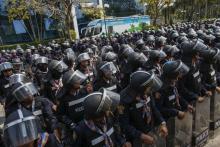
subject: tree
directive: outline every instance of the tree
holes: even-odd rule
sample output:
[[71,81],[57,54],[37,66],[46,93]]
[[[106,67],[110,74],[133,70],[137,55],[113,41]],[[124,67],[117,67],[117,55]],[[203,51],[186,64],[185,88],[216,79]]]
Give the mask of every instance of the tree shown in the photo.
[[172,0],[140,0],[140,3],[145,4],[149,5],[148,6],[148,7],[147,11],[149,15],[150,15],[153,20],[153,25],[156,25],[157,19],[161,16],[162,8],[163,10],[165,6],[170,4],[171,3],[175,1]]
[[89,7],[91,8],[83,8],[82,11],[86,18],[91,19],[89,20],[100,19],[101,18],[103,11],[101,8]]
[[62,25],[60,26],[63,26],[63,30],[65,30],[64,32],[68,38],[71,38],[70,32],[72,31],[73,27],[73,18],[72,13],[73,7],[78,6],[80,2],[80,0],[53,0],[48,2],[49,4],[52,8],[50,8],[50,11],[52,11],[52,17],[53,17],[57,18]]
[[[175,12],[181,12],[184,17],[187,21],[190,21],[198,19],[205,19],[215,17],[219,15],[220,13],[220,8],[219,10],[220,2],[219,0],[176,0],[175,7]],[[179,16],[181,16],[180,14]]]
[[[72,9],[73,7],[78,5],[80,0],[55,0],[51,1],[39,0],[8,0],[8,10],[9,20],[12,21],[17,19],[26,21],[28,22],[31,29],[31,33],[24,24],[24,27],[33,41],[38,41],[42,40],[43,30],[43,16],[47,16],[48,18],[52,18],[58,21],[59,25],[58,24],[59,29],[63,30],[66,37],[69,38],[71,37],[70,33],[72,28],[73,28],[73,22]],[[38,27],[37,28],[36,31],[34,26]]]

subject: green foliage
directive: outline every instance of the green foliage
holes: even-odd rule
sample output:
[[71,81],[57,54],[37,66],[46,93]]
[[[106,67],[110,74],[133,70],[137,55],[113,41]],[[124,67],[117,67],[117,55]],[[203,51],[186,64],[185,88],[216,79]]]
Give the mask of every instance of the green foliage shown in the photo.
[[101,8],[96,8],[93,7],[89,8],[83,8],[82,11],[84,15],[87,19],[93,20],[96,19],[100,19],[102,15],[103,11]]
[[14,0],[9,0],[10,5],[9,3],[8,16],[10,22],[11,22],[16,19],[18,19],[25,20],[30,18],[30,16],[27,5],[25,0],[18,0],[20,1]]
[[[25,49],[29,46],[31,45],[32,47],[32,45],[36,46],[40,43],[40,44],[44,44],[47,45],[51,40],[52,39],[49,40],[44,40],[40,42],[35,42],[23,43],[18,44],[6,45],[0,46],[0,50],[6,49],[5,50],[7,49],[12,50],[10,49],[15,49],[17,45],[19,45],[24,49]],[[59,39],[54,39],[52,40],[56,40],[56,42],[62,42],[65,40],[62,38],[57,38]]]
[[153,29],[157,29],[157,27],[152,25],[149,25],[145,23],[139,23],[139,25],[135,27],[132,23],[131,27],[128,29],[128,32],[132,32],[141,31]]
[[71,40],[75,40],[76,38],[76,32],[72,29],[68,31],[70,32],[70,38]]

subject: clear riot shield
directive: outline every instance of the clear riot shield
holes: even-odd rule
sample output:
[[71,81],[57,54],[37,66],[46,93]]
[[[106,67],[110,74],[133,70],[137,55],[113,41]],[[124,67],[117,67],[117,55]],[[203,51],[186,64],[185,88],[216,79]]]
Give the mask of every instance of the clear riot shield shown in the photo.
[[193,115],[191,113],[187,112],[186,113],[185,117],[181,120],[180,120],[177,118],[172,118],[169,120],[168,120],[167,124],[169,132],[169,134],[167,138],[167,142],[166,146],[169,147],[189,147],[191,146],[192,136],[192,129]]
[[213,95],[210,100],[210,121],[211,119],[210,124],[210,137],[213,138],[217,135],[220,134],[220,127],[219,129],[220,125],[220,94],[216,92],[213,92]]
[[209,137],[209,132],[210,114],[210,97],[206,97],[204,101],[200,103],[198,102],[196,102],[195,107],[194,117],[193,128],[193,145],[198,146],[203,146],[207,141]]
[[0,134],[4,133],[3,132],[3,128],[5,119],[5,115],[4,106],[0,104]]

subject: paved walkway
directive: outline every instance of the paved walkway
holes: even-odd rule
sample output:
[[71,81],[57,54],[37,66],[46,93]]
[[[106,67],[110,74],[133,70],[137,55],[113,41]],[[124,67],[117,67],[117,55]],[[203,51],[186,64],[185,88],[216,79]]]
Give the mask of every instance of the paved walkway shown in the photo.
[[220,147],[220,135],[219,135],[213,139],[209,139],[209,142],[204,146],[207,147]]

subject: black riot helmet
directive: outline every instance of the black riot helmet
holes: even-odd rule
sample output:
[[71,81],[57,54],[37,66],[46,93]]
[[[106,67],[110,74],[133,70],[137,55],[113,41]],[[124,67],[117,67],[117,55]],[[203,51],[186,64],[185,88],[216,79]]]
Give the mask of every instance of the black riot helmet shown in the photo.
[[94,57],[94,52],[91,48],[87,48],[86,50],[85,48],[85,53],[86,51],[89,55],[91,59],[92,58]]
[[73,67],[75,64],[76,58],[75,54],[69,53],[68,53],[64,56],[63,61],[68,67]]
[[37,66],[37,70],[38,69],[42,72],[47,72],[48,64],[48,58],[46,57],[42,57],[44,56],[40,57],[35,60],[35,65]]
[[183,76],[187,74],[189,71],[190,70],[188,66],[184,64],[181,60],[176,60],[178,61],[170,61],[166,62],[163,66],[163,74],[162,76],[169,79],[175,79],[179,76]]
[[38,136],[41,131],[42,133],[39,119],[31,113],[31,112],[24,108],[19,108],[21,109],[18,109],[9,114],[9,115],[6,119],[4,125],[4,141],[7,146],[14,147],[20,146],[24,146],[28,144],[29,143],[33,142],[38,139],[39,136]]
[[38,54],[34,54],[31,56],[32,62],[33,63],[31,64],[36,65],[35,63],[36,59],[40,57],[40,55]]
[[183,41],[185,42],[181,43],[180,47],[182,51],[184,59],[185,58],[191,58],[195,56],[199,55],[200,52],[207,49],[207,46],[202,43],[199,41],[193,42],[195,41]]
[[166,55],[170,57],[174,57],[176,54],[180,52],[180,51],[176,46],[166,45],[163,49],[163,50],[166,54]]
[[112,91],[105,88],[101,88],[99,91],[103,94],[103,97],[109,97],[111,100],[111,107],[110,109],[113,113],[115,111],[117,106],[119,105],[120,99],[120,94],[117,93]]
[[117,73],[117,69],[113,62],[109,62],[103,61],[105,62],[100,63],[99,67],[99,71],[101,71],[102,75],[103,73],[105,77],[109,79],[111,79],[113,75]]
[[194,29],[190,28],[192,29],[189,29],[188,34],[187,33],[188,38],[193,39],[197,38],[198,36]]
[[67,66],[63,61],[53,60],[49,63],[48,67],[49,69],[52,73],[55,72],[62,73],[66,71],[68,67]]
[[135,51],[128,45],[122,45],[121,49],[119,51],[119,56],[122,57],[127,58],[129,54],[133,53]]
[[17,83],[26,83],[30,82],[29,78],[28,78],[23,74],[19,74],[21,73],[17,74],[14,74],[10,76],[9,81],[9,85],[12,86]]
[[136,91],[142,93],[147,89],[145,88],[150,88],[150,90],[151,92],[159,90],[162,86],[162,82],[154,73],[150,73],[145,71],[137,71],[133,73],[130,76],[130,87]]
[[153,35],[149,35],[146,39],[146,45],[153,47],[155,44],[155,37]]
[[7,70],[12,70],[13,69],[13,65],[9,62],[4,62],[0,64],[0,72],[3,72]]
[[14,58],[13,60],[12,58],[12,63],[14,71],[19,72],[22,70],[24,70],[23,63],[20,58]]
[[47,57],[39,56],[41,57],[38,57],[35,61],[35,63],[36,65],[41,64],[48,64],[49,61]]
[[62,82],[64,86],[64,88],[69,88],[75,84],[82,84],[87,78],[87,76],[78,70],[75,71],[71,70],[69,71],[68,71],[64,74],[62,78]]
[[63,86],[58,93],[57,96],[58,99],[62,98],[65,94],[67,94],[68,91],[73,89],[73,87],[75,91],[79,90],[82,84],[87,80],[87,76],[81,72],[77,70],[76,71],[70,70],[68,71],[63,75],[62,80]]
[[125,70],[129,73],[133,72],[144,65],[144,63],[146,63],[148,59],[143,53],[141,53],[133,52],[133,53],[128,55],[127,62],[127,70]]
[[155,41],[155,46],[157,47],[161,47],[165,45],[166,45],[166,41],[167,39],[165,37],[161,36],[159,37],[157,37]]
[[140,50],[145,46],[145,41],[144,43],[143,39],[139,39],[136,43],[136,48]]
[[69,48],[65,49],[64,53],[67,54],[75,54],[73,50],[71,49],[73,48]]
[[86,96],[84,103],[84,110],[85,118],[88,119],[94,119],[99,118],[105,116],[106,112],[111,111],[115,111],[115,109],[119,103],[120,101],[120,96],[117,94],[113,92],[109,91],[105,89],[101,89],[100,92],[95,92]]
[[205,62],[210,64],[213,63],[219,63],[220,59],[220,50],[217,48],[211,48],[213,49],[205,50],[201,51],[200,54],[203,58]]
[[149,60],[153,61],[154,62],[159,62],[165,58],[167,57],[165,56],[167,56],[165,52],[161,50],[160,51],[158,50],[153,50],[149,51]]
[[110,52],[103,54],[102,58],[104,60],[102,61],[112,62],[116,62],[118,57],[116,53],[112,52]]
[[25,102],[29,101],[28,102],[32,101],[34,96],[39,93],[38,92],[38,91],[34,84],[32,82],[24,83],[18,82],[20,83],[15,83],[12,87],[12,95],[18,102],[23,103],[21,102]]
[[107,46],[103,46],[101,49],[101,54],[108,53],[106,52],[113,51],[113,47],[110,45],[105,45]]
[[90,57],[88,53],[86,52],[84,53],[79,54],[77,59],[79,63],[83,61],[87,61],[90,60]]

